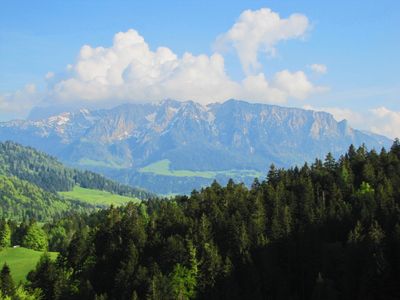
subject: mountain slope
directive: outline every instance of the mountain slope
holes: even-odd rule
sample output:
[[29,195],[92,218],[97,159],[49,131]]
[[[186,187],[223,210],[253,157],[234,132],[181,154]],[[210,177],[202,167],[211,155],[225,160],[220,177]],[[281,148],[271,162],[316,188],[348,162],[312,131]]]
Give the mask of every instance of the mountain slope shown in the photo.
[[34,219],[40,221],[44,221],[49,220],[55,217],[59,217],[69,212],[88,212],[100,207],[99,205],[89,204],[79,201],[72,201],[63,198],[54,193],[51,193],[27,181],[21,180],[15,177],[7,177],[3,175],[0,175],[0,212],[2,217],[8,219],[20,220],[27,219]]
[[112,204],[119,205],[137,201],[139,196],[143,198],[153,196],[153,194],[114,182],[98,174],[87,171],[80,171],[68,168],[63,165],[54,158],[29,147],[25,147],[12,142],[0,143],[0,214],[3,218],[17,220],[30,219],[34,218],[39,221],[44,221],[59,217],[71,212],[90,212],[96,209],[107,207]]
[[14,176],[18,178],[29,182],[49,192],[66,191],[70,191],[77,185],[85,188],[102,190],[126,196],[130,196],[145,199],[153,195],[142,190],[119,184],[100,175],[89,171],[81,171],[65,167],[65,166],[54,158],[30,147],[25,147],[15,143],[9,142],[0,143],[0,174],[8,176]]
[[[161,193],[178,192],[189,192],[193,189],[209,183],[212,179],[201,175],[205,172],[222,181],[226,181],[230,177],[249,182],[257,174],[265,173],[271,163],[283,167],[312,160],[316,157],[323,157],[328,151],[337,157],[346,151],[351,143],[358,146],[364,143],[367,147],[379,150],[384,146],[390,146],[391,141],[384,137],[352,129],[345,121],[337,122],[329,113],[259,104],[251,104],[243,101],[229,100],[224,103],[205,106],[189,101],[181,102],[167,100],[156,104],[127,104],[106,110],[68,112],[40,120],[16,121],[0,123],[0,139],[12,139],[26,145],[30,145],[56,156],[66,163],[98,171],[122,182],[138,185]],[[168,166],[164,173],[148,172],[150,166]],[[175,176],[177,172],[190,175],[185,177]]]

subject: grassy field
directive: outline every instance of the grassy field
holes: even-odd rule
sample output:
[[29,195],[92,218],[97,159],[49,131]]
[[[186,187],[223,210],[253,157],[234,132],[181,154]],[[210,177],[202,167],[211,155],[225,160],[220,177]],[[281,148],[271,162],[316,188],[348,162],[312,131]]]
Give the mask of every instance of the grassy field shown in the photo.
[[116,162],[108,160],[107,162],[103,161],[99,161],[93,160],[86,158],[81,158],[78,163],[80,166],[99,167],[117,169],[123,169],[127,167]]
[[170,170],[170,161],[166,159],[158,161],[138,170],[144,173],[152,173],[158,175],[170,176],[179,177],[200,177],[210,179],[214,178],[218,175],[224,175],[228,177],[262,177],[263,175],[262,173],[254,170],[235,170],[213,171],[202,171],[180,170]]
[[141,201],[137,198],[133,198],[119,195],[104,191],[83,188],[76,185],[72,191],[58,193],[68,199],[74,200],[78,200],[84,202],[95,205],[106,206],[114,205],[118,206],[123,205],[129,202],[136,202]]
[[[32,270],[36,267],[36,265],[43,253],[43,252],[33,250],[21,247],[16,248],[7,248],[0,251],[0,267],[2,267],[4,263],[7,263],[11,270],[11,273],[15,283],[26,280],[26,275]],[[57,257],[58,253],[54,252],[48,252],[53,260]]]

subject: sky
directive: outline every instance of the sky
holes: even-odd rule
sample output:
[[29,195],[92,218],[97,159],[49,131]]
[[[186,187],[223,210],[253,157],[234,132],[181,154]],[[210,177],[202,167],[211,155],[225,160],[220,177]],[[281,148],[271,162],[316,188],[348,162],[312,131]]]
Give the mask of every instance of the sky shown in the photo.
[[75,1],[13,1],[3,0],[0,12],[0,120],[5,121],[16,118],[26,118],[32,108],[38,106],[69,107],[73,106],[108,107],[119,103],[157,101],[167,98],[196,101],[205,104],[223,101],[232,98],[255,102],[328,111],[339,121],[346,118],[352,126],[394,138],[400,136],[400,0],[329,1],[306,0],[268,1]]

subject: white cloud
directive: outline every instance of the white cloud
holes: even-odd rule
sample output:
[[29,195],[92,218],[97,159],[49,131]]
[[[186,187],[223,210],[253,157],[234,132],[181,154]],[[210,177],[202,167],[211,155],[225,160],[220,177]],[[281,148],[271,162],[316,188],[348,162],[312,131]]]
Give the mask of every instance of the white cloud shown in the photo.
[[316,73],[323,74],[327,73],[327,66],[323,64],[313,64],[309,66],[309,67],[312,71]]
[[219,54],[195,56],[187,52],[180,58],[168,48],[160,47],[156,51],[152,51],[142,36],[134,30],[115,34],[113,46],[109,48],[83,46],[77,62],[70,67],[70,77],[61,81],[54,86],[54,96],[60,99],[66,100],[79,98],[91,101],[107,100],[111,99],[152,101],[167,98],[173,98],[181,100],[216,101],[229,98],[240,89],[239,84],[229,79],[224,69],[224,58]]
[[272,103],[285,103],[288,98],[303,99],[320,90],[311,83],[302,71],[292,72],[285,70],[277,73],[270,83],[263,73],[247,76],[241,82],[232,80],[225,71],[224,59],[221,54],[215,53],[210,56],[186,53],[180,58],[168,48],[162,46],[153,52],[140,34],[132,29],[126,32],[120,32],[115,35],[113,45],[108,48],[101,47],[93,48],[87,45],[82,47],[76,63],[67,67],[70,76],[54,84],[50,96],[61,101],[85,100],[94,102],[109,101],[152,101],[170,98],[181,100],[193,100],[203,103],[223,101],[230,98],[235,98]]
[[392,111],[382,106],[382,107],[371,109],[370,112],[373,118],[372,117],[371,131],[377,133],[393,138],[400,137],[400,111]]
[[259,69],[261,64],[258,61],[258,52],[264,52],[270,55],[274,55],[276,51],[275,45],[281,41],[291,39],[297,39],[303,37],[309,27],[309,22],[306,16],[299,14],[293,14],[286,19],[282,18],[278,14],[267,8],[262,8],[254,11],[248,9],[242,13],[236,23],[225,33],[218,37],[215,45],[216,49],[222,50],[228,46],[232,46],[237,52],[242,65],[246,73],[248,74]]
[[275,86],[279,89],[283,91],[289,96],[293,98],[300,99],[304,99],[314,92],[316,92],[321,88],[316,88],[308,79],[304,72],[300,71],[292,73],[287,70],[283,70],[275,74],[274,79]]
[[257,102],[278,103],[285,103],[288,96],[286,92],[277,88],[272,86],[266,79],[264,73],[260,73],[257,75],[250,75],[245,78],[242,82],[242,89],[239,98]]

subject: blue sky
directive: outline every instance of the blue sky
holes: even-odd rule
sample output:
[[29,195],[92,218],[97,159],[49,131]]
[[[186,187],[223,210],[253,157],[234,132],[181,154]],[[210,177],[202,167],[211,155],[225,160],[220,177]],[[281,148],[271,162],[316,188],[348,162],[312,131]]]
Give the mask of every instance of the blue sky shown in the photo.
[[[223,58],[223,68],[229,78],[226,89],[250,76],[262,74],[268,84],[277,89],[287,89],[285,78],[289,81],[297,74],[306,83],[312,84],[308,89],[285,91],[283,96],[275,89],[268,97],[260,97],[260,102],[328,110],[338,118],[346,117],[355,126],[392,136],[398,133],[391,128],[400,125],[400,2],[395,0],[389,1],[326,1],[294,0],[290,1],[3,1],[0,13],[0,95],[0,116],[2,120],[23,116],[32,105],[65,103],[67,95],[61,101],[55,100],[57,83],[76,75],[66,74],[66,66],[70,64],[73,68],[79,64],[79,56],[82,46],[112,48],[114,34],[132,29],[142,37],[153,52],[160,46],[168,47],[179,59],[187,52],[196,57],[203,54],[210,59],[215,52]],[[265,53],[266,49],[257,48],[257,61],[260,65],[251,72],[247,72],[234,41],[228,34],[245,10],[254,11],[253,18],[261,8],[268,8],[284,21],[296,12],[307,19],[307,26],[298,37],[294,32],[286,38],[279,38],[268,45],[275,49],[275,55]],[[209,95],[198,94],[203,90],[209,90],[205,82],[194,95],[177,89],[176,78],[185,75],[175,75],[173,88],[168,87],[165,97],[199,98],[200,103]],[[90,104],[101,106],[115,96],[111,90],[104,95],[82,94],[82,98],[90,98]],[[241,91],[231,93],[257,102],[257,95],[246,92],[240,87]],[[312,64],[324,65],[327,69],[324,74],[312,70]],[[223,47],[218,46],[217,38],[224,35]],[[81,95],[74,90],[70,97],[75,99]],[[385,129],[380,125],[383,119],[388,119]],[[151,94],[149,100],[162,96]],[[274,102],[275,91],[280,95]],[[224,93],[216,100],[223,101]],[[278,79],[277,74],[288,75]],[[33,101],[30,97],[43,99]],[[249,41],[241,39],[242,44]],[[133,76],[139,76],[136,70]]]

